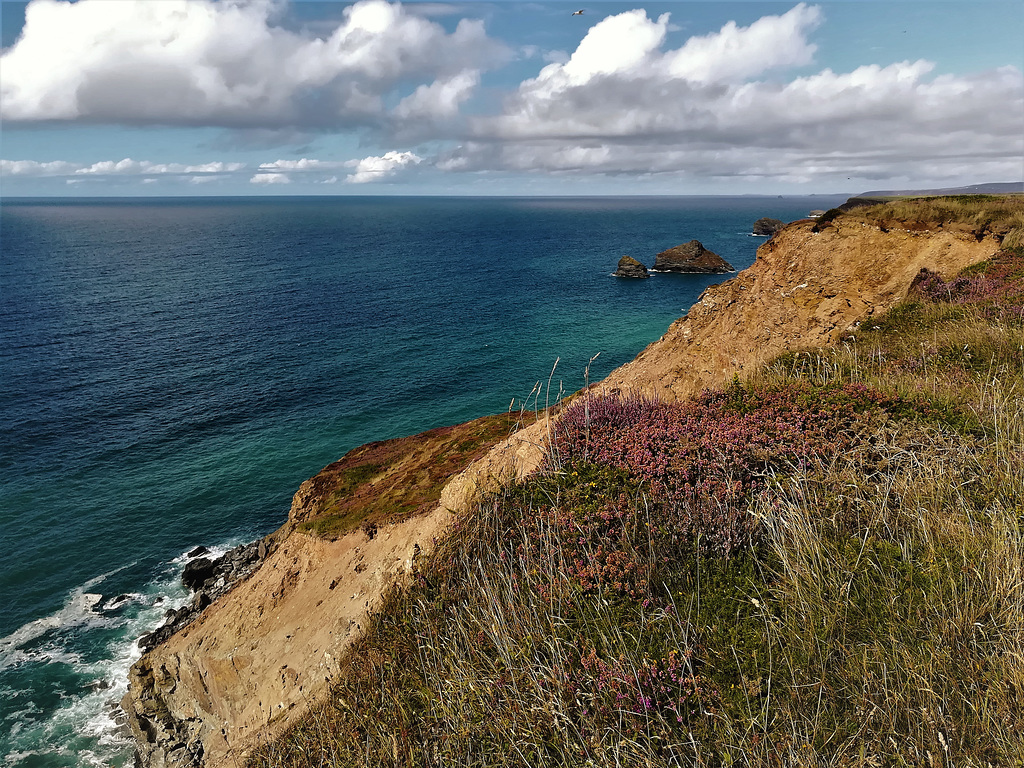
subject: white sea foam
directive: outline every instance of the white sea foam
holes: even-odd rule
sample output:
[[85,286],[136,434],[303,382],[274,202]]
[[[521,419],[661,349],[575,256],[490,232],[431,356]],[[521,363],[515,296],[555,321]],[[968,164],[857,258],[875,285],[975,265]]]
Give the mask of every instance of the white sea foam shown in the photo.
[[[64,664],[75,671],[78,692],[68,692],[55,710],[47,712],[36,706],[23,707],[7,723],[6,757],[0,759],[0,766],[8,768],[57,758],[61,764],[84,766],[129,765],[132,743],[119,702],[127,691],[128,669],[142,655],[137,641],[162,623],[168,610],[181,608],[191,597],[180,581],[183,565],[197,557],[217,558],[244,540],[238,539],[210,548],[208,552],[190,557],[191,548],[168,562],[160,575],[139,591],[104,595],[95,589],[116,570],[97,577],[72,590],[59,610],[24,625],[0,640],[0,673],[25,664]],[[103,630],[107,635],[89,635],[94,630]],[[28,692],[10,690],[11,695]],[[84,653],[92,641],[92,651]]]
[[[141,591],[106,598],[93,590],[112,573],[97,577],[72,590],[60,610],[24,625],[0,640],[0,672],[25,664],[62,664],[72,668],[80,682],[77,693],[67,692],[58,708],[47,713],[37,709],[22,708],[8,725],[8,756],[0,765],[13,766],[38,761],[41,756],[59,757],[64,765],[71,756],[75,765],[108,766],[126,761],[132,744],[118,706],[126,690],[128,668],[141,656],[137,638],[161,624],[167,609],[181,607],[189,598],[180,581],[181,565],[174,564]],[[89,647],[89,636],[102,643],[88,654],[92,660],[84,660],[83,649]],[[109,640],[89,633],[99,628],[109,632]]]
[[102,622],[102,618],[94,611],[94,607],[102,599],[102,595],[84,591],[93,586],[105,577],[99,577],[72,591],[64,605],[53,614],[27,623],[5,637],[0,638],[0,672],[33,657],[38,654],[21,650],[24,646],[55,630]]

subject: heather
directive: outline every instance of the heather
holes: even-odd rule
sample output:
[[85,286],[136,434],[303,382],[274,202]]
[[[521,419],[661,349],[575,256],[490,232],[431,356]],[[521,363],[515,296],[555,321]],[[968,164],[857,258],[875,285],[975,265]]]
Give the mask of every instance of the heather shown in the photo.
[[991,260],[961,273],[952,279],[946,280],[940,275],[924,269],[912,287],[913,295],[930,302],[977,307],[987,318],[1019,323],[1024,321],[1024,250],[1015,251],[1003,250]]
[[924,273],[906,301],[887,314],[864,321],[833,348],[787,353],[747,380],[673,404],[631,394],[586,394],[562,405],[543,470],[483,501],[431,555],[417,562],[409,584],[394,590],[348,658],[330,701],[253,758],[259,765],[505,765],[1010,766],[1024,763],[1024,449],[1024,329],[1020,321],[1021,261],[1005,251],[990,262],[949,278]]

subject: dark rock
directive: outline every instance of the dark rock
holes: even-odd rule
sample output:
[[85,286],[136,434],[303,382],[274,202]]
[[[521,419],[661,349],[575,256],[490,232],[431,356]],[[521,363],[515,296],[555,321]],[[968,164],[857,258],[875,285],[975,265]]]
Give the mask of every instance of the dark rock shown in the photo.
[[785,222],[775,218],[762,217],[753,224],[752,233],[755,235],[771,237],[784,227],[786,226]]
[[196,591],[202,588],[205,583],[213,578],[217,568],[214,562],[207,558],[198,558],[187,563],[183,570],[181,579],[184,586],[192,591]]
[[204,555],[208,554],[210,550],[204,546],[198,546],[186,553],[186,558],[195,558]]
[[733,267],[718,255],[708,250],[697,240],[691,240],[690,242],[659,253],[656,258],[656,262],[652,270],[656,272],[664,272],[710,274],[722,274],[736,271]]
[[219,597],[227,592],[236,584],[248,577],[273,550],[273,541],[261,540],[233,548],[215,560],[199,557],[187,563],[182,571],[182,583],[194,593],[190,603],[177,610],[168,610],[165,615],[165,621],[160,627],[140,638],[139,645],[144,652],[158,645],[189,624],[208,606]]
[[614,276],[626,278],[649,278],[648,269],[640,262],[627,255],[623,255],[619,261]]
[[104,610],[112,610],[119,608],[132,599],[132,595],[124,593],[122,593],[110,599],[104,606]]

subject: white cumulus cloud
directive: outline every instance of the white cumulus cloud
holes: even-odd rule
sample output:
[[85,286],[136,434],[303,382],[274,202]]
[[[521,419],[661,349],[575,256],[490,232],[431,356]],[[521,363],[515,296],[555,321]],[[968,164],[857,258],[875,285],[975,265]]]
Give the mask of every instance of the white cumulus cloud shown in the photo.
[[291,179],[287,174],[281,173],[265,173],[261,172],[254,175],[249,180],[251,184],[258,185],[281,185],[291,183]]
[[394,116],[404,120],[431,120],[454,117],[458,114],[460,105],[470,97],[480,81],[480,72],[472,70],[467,70],[448,78],[436,81],[428,85],[421,85],[409,96],[403,99],[394,110]]
[[361,0],[343,10],[343,17],[330,34],[318,37],[274,25],[275,13],[283,6],[273,0],[88,0],[30,0],[21,37],[1,57],[0,107],[6,121],[73,120],[110,123],[248,127],[327,126],[364,123],[382,114],[382,98],[404,81],[434,82],[503,60],[506,48],[488,37],[481,22],[463,18],[450,34],[440,25],[384,0]]
[[671,77],[702,83],[736,81],[782,67],[799,66],[811,63],[817,47],[806,39],[806,34],[820,24],[823,17],[819,8],[801,3],[782,16],[766,16],[746,27],[740,27],[730,20],[718,33],[690,38],[683,47],[666,55],[661,63]]
[[74,163],[63,161],[56,161],[44,162],[29,160],[15,160],[0,159],[0,176],[59,176],[74,172],[77,167]]
[[391,151],[381,156],[371,156],[351,163],[355,168],[354,172],[345,178],[346,183],[365,183],[377,181],[392,176],[401,170],[411,165],[416,165],[422,162],[422,158],[411,152],[403,152]]
[[262,163],[259,166],[259,171],[264,172],[277,172],[310,171],[321,170],[327,168],[333,168],[342,167],[343,163],[335,163],[309,158],[302,158],[297,160],[288,160],[280,159],[272,162]]

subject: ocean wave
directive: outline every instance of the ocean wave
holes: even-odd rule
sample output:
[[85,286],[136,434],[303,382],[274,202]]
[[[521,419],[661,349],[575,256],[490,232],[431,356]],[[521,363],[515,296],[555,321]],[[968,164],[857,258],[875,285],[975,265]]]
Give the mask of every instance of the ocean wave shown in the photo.
[[54,631],[103,621],[102,617],[93,610],[96,605],[101,600],[103,595],[84,591],[103,579],[99,578],[91,581],[73,591],[63,606],[54,613],[27,623],[5,637],[0,638],[0,672],[33,656],[31,652],[22,650],[24,646]]
[[[217,558],[242,541],[233,539],[196,554],[193,547],[164,564],[157,576],[139,590],[105,595],[96,588],[121,568],[96,577],[71,590],[60,610],[27,623],[0,640],[0,673],[5,673],[0,691],[28,702],[7,716],[3,725],[7,733],[0,732],[0,754],[6,754],[0,766],[14,768],[25,765],[130,766],[133,743],[119,703],[127,691],[129,669],[141,656],[138,639],[162,624],[168,611],[182,607],[191,597],[180,581],[183,565],[199,557]],[[67,680],[55,708],[37,706],[34,689],[57,663],[70,672],[61,673]]]

